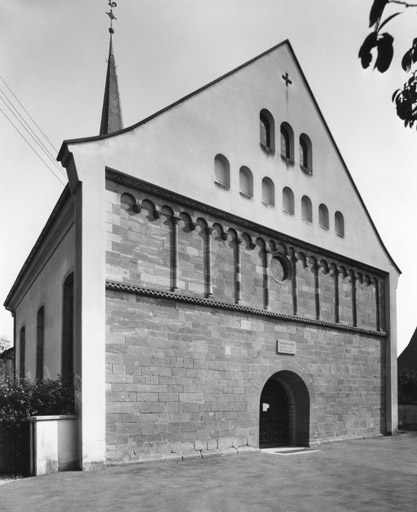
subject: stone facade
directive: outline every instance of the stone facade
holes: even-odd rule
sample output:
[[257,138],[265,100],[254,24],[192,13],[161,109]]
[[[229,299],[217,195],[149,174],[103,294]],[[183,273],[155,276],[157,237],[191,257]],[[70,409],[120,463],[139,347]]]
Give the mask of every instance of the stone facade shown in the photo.
[[[382,434],[385,429],[385,336],[379,297],[385,281],[384,273],[334,255],[252,224],[251,229],[242,220],[175,197],[158,197],[158,189],[130,180],[129,185],[114,173],[107,183],[107,237],[106,430],[107,458],[111,461],[205,455],[226,449],[237,451],[243,447],[258,447],[260,394],[266,381],[277,372],[290,372],[301,377],[308,390],[308,430],[302,437],[294,431],[293,441],[310,445],[330,440]],[[278,340],[295,343],[296,354],[282,354],[277,351]]]

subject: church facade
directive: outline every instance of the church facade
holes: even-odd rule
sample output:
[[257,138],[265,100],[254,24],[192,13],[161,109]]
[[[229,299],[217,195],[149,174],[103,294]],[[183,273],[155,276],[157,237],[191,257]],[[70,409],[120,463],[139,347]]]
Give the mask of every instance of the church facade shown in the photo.
[[285,445],[312,446],[328,441],[395,433],[397,429],[396,374],[396,289],[399,271],[381,240],[315,100],[289,42],[284,42],[131,128],[114,131],[102,127],[101,136],[64,142],[58,157],[67,170],[69,183],[5,302],[15,317],[16,370],[18,374],[54,378],[57,374],[74,378],[79,426],[79,466],[89,468],[108,463],[201,456]]

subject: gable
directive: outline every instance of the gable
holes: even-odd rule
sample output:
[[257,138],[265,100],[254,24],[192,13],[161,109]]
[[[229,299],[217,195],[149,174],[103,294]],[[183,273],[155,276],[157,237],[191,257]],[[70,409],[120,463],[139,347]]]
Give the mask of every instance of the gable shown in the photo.
[[[79,142],[84,142],[82,153],[98,153],[102,173],[105,166],[199,201],[286,234],[385,270],[393,267],[398,270],[384,247],[316,103],[290,45],[287,41],[139,124],[111,136],[66,143],[75,156],[80,149]],[[260,112],[270,115],[269,121],[275,126],[272,151],[261,146]],[[294,139],[291,158],[283,158],[281,154],[281,127],[283,123]],[[216,157],[223,159],[229,170],[229,182],[219,184],[215,174]],[[311,169],[301,165],[303,140],[310,151]],[[344,237],[336,233],[337,218],[341,213],[344,221]],[[293,193],[293,212],[288,212],[284,190]],[[328,210],[328,229],[319,222],[319,206],[322,212]],[[83,171],[80,166],[78,170],[81,180]]]

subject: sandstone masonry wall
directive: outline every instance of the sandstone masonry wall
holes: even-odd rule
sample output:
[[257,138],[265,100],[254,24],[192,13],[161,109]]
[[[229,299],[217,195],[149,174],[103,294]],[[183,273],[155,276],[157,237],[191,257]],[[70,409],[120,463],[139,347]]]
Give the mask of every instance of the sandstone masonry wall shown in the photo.
[[[277,372],[285,370],[299,375],[309,389],[310,443],[384,433],[385,423],[385,340],[384,335],[385,301],[384,274],[354,263],[339,260],[314,248],[253,229],[242,228],[234,218],[219,218],[186,205],[107,181],[107,333],[106,337],[107,379],[107,456],[110,461],[136,460],[205,455],[225,450],[238,451],[258,446],[260,393],[267,380]],[[289,341],[295,348],[295,355],[277,353],[277,341]]]

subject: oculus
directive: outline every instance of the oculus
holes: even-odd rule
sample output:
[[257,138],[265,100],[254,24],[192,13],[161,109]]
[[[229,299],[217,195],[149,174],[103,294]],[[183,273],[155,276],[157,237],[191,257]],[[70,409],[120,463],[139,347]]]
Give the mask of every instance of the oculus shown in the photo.
[[291,278],[292,273],[290,263],[284,255],[275,253],[272,256],[270,264],[270,274],[274,281],[281,283]]

